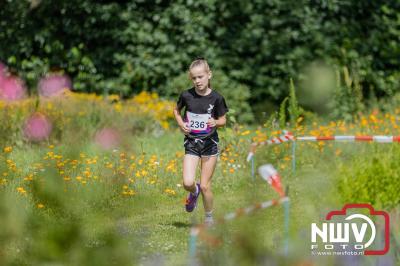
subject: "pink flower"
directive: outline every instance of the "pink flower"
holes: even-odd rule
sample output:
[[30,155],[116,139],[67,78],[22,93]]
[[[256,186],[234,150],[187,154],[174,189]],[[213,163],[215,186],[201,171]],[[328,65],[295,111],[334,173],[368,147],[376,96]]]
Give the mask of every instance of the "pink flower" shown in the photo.
[[34,113],[33,115],[28,118],[25,122],[25,124],[23,130],[25,137],[31,141],[41,141],[46,139],[49,137],[52,130],[52,125],[51,123],[45,115],[40,113]]
[[26,89],[23,81],[17,77],[15,76],[3,76],[0,80],[0,99],[8,101],[13,101],[20,100],[26,97]]
[[50,75],[41,79],[38,86],[38,90],[40,95],[46,97],[60,96],[66,90],[70,90],[72,86],[71,80],[66,75],[56,74],[50,74]]
[[120,143],[120,135],[117,131],[117,130],[110,128],[104,128],[99,131],[96,134],[94,140],[95,138],[95,143],[104,149],[108,149],[108,150],[116,148]]

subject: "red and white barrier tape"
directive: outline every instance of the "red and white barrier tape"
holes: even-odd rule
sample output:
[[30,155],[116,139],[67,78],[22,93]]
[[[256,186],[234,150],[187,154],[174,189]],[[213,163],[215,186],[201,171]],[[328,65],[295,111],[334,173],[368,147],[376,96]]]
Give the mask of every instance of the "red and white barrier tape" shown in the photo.
[[287,134],[279,137],[275,137],[265,141],[259,143],[259,145],[263,145],[280,144],[284,142],[292,141],[294,140],[294,136],[289,134]]
[[254,155],[257,146],[276,144],[280,144],[289,141],[336,141],[359,142],[368,142],[387,143],[400,142],[400,136],[352,136],[302,136],[296,137],[290,134],[291,133],[286,133],[286,134],[277,138],[273,138],[269,140],[261,142],[256,142],[251,144],[249,154],[248,152],[247,161],[250,161]]
[[268,164],[260,166],[258,170],[261,177],[268,182],[271,187],[282,197],[286,196],[283,190],[281,182],[281,178],[279,174],[275,168],[270,164]]
[[294,141],[295,139],[295,138],[290,132],[284,131],[285,134],[279,137],[275,137],[265,141],[261,142],[255,142],[251,144],[249,153],[246,160],[249,161],[251,160],[254,155],[257,146],[269,145],[274,144],[279,144],[290,141]]
[[294,140],[301,141],[351,141],[349,142],[361,141],[372,142],[385,143],[400,142],[400,136],[302,136],[294,138]]

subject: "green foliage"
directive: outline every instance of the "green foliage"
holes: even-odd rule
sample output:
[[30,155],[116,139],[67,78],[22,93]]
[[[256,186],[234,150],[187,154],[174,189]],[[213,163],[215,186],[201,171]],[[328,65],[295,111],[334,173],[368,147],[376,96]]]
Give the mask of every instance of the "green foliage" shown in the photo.
[[343,67],[343,72],[336,71],[337,82],[336,83],[336,89],[334,97],[332,103],[333,107],[332,116],[335,118],[339,118],[347,120],[351,120],[355,117],[353,116],[358,114],[364,110],[363,97],[361,85],[357,73],[351,75],[347,67]]
[[295,88],[294,84],[292,79],[290,79],[290,83],[289,96],[284,99],[281,103],[279,110],[279,125],[281,129],[286,129],[287,127],[287,114],[289,114],[290,126],[293,127],[296,125],[296,122],[300,115],[304,114],[304,110],[299,106],[296,95]]
[[[211,81],[212,87],[216,89],[220,94],[224,96],[229,109],[230,110],[228,116],[233,116],[238,122],[243,123],[247,123],[252,122],[254,118],[249,104],[250,94],[250,89],[245,85],[239,83],[234,80],[229,76],[221,71],[217,70],[212,72],[212,77]],[[180,93],[181,92],[191,87],[192,85],[187,73],[183,73],[168,82],[164,90],[167,95],[177,98]]]
[[294,127],[298,118],[303,112],[302,108],[299,106],[296,95],[295,88],[294,84],[292,79],[290,79],[290,85],[289,98],[289,102],[288,111],[290,115],[290,122],[292,127]]
[[339,187],[342,195],[345,202],[370,203],[377,208],[388,210],[394,208],[400,204],[400,175],[398,170],[400,166],[400,149],[396,146],[391,147],[384,147],[385,153],[375,146],[372,156],[355,156],[348,164],[344,164],[339,171],[342,177],[339,182]]
[[279,115],[279,125],[281,129],[286,128],[286,121],[287,103],[289,99],[287,96],[282,102],[280,106]]
[[19,71],[33,89],[36,81],[46,70],[56,67],[63,69],[73,77],[77,90],[128,95],[145,89],[156,90],[162,95],[169,92],[163,90],[164,86],[170,79],[184,72],[195,57],[204,56],[209,60],[213,68],[229,73],[230,78],[251,88],[251,107],[259,106],[266,101],[280,102],[288,93],[288,88],[283,81],[292,76],[296,82],[301,78],[301,70],[313,61],[320,61],[330,65],[340,67],[347,66],[358,75],[358,81],[364,92],[371,89],[380,96],[391,95],[399,88],[400,73],[398,41],[400,21],[398,17],[399,1],[296,1],[217,1],[213,0],[195,1],[100,1],[86,0],[34,1],[23,0],[19,1],[3,1],[0,10],[0,45],[0,59]]
[[[115,263],[122,265],[130,265],[135,258],[137,249],[133,250],[131,245],[137,242],[137,238],[128,239],[121,230],[125,230],[121,226],[116,215],[110,220],[110,215],[113,211],[110,204],[120,192],[120,187],[110,182],[106,185],[100,184],[91,190],[66,185],[61,178],[55,178],[58,173],[58,169],[48,168],[46,172],[41,174],[42,178],[34,181],[27,185],[30,195],[25,197],[15,193],[17,184],[10,180],[11,186],[3,189],[0,198],[0,223],[2,227],[0,246],[2,250],[7,250],[0,258],[0,264],[5,265],[34,265],[53,264],[76,265],[108,265]],[[45,209],[37,209],[38,204],[43,204]],[[99,211],[102,207],[108,211]],[[75,154],[75,158],[79,158],[79,154]]]

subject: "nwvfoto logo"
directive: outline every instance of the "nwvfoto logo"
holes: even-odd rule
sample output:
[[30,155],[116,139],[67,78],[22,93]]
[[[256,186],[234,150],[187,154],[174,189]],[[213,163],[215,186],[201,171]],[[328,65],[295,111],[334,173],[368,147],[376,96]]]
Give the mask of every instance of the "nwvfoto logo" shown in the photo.
[[[377,211],[369,204],[346,204],[340,211],[331,211],[326,217],[326,221],[331,221],[334,216],[338,216],[336,220],[342,220],[342,222],[324,222],[321,227],[314,223],[311,224],[311,250],[316,251],[337,250],[341,251],[356,250],[361,252],[365,255],[385,255],[389,250],[390,239],[389,238],[390,235],[389,214],[383,211]],[[373,244],[376,239],[377,233],[376,225],[370,217],[381,217],[384,221],[384,247],[381,249],[367,249]],[[348,215],[347,214],[348,209],[367,209],[369,212],[369,216],[359,213]],[[353,221],[360,221],[357,223]]]

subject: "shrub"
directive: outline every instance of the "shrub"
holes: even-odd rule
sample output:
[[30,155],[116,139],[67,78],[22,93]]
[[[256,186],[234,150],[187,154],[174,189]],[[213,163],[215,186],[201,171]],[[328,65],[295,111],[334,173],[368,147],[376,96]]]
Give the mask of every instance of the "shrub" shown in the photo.
[[357,156],[350,162],[343,165],[340,169],[339,189],[345,201],[349,203],[370,203],[378,208],[386,209],[387,210],[396,207],[400,202],[400,173],[398,170],[400,166],[400,150],[397,146],[390,147],[386,146],[382,147],[386,150],[384,152],[381,147],[375,146],[373,150],[373,154],[369,156]]

